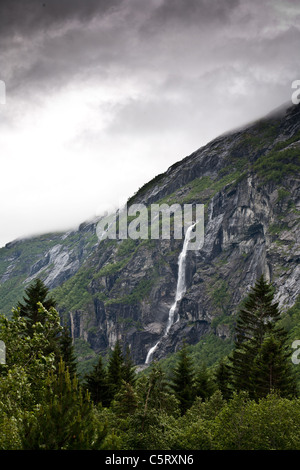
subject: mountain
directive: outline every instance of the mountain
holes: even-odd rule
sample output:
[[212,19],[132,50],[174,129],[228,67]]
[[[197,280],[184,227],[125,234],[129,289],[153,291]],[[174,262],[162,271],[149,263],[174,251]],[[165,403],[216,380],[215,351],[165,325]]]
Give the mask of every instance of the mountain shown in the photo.
[[78,229],[63,233],[54,233],[11,242],[0,250],[0,311],[8,315],[11,309],[21,298],[25,288],[35,276],[41,278],[50,289],[57,300],[60,316],[69,324],[79,360],[95,359],[98,353],[104,354],[113,347],[117,339],[130,346],[135,364],[144,365],[146,360],[160,359],[177,350],[184,339],[192,345],[213,334],[220,342],[230,340],[236,313],[247,292],[262,272],[273,283],[279,304],[283,312],[294,305],[300,292],[300,238],[299,234],[300,188],[299,180],[300,146],[300,105],[280,108],[262,119],[241,128],[220,136],[177,163],[147,183],[130,198],[127,205],[142,204],[149,208],[151,204],[204,204],[204,243],[200,249],[184,251],[184,239],[108,239],[100,241],[95,233],[99,219],[81,224]]

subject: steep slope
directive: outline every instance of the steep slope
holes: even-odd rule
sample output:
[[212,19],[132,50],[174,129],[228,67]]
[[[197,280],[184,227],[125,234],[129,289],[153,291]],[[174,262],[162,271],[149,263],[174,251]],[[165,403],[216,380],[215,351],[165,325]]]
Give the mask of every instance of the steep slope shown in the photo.
[[[4,298],[2,292],[9,292],[8,286],[28,283],[31,278],[38,275],[51,287],[58,301],[60,313],[69,323],[79,356],[85,359],[114,346],[117,338],[130,345],[134,361],[138,364],[144,364],[149,351],[157,344],[151,359],[161,358],[177,350],[183,338],[193,345],[206,335],[212,333],[223,339],[229,338],[237,309],[245,294],[260,274],[264,273],[274,284],[282,310],[294,305],[300,290],[299,254],[299,227],[300,193],[299,176],[300,136],[300,105],[274,112],[265,118],[246,127],[219,137],[174,165],[145,185],[128,201],[128,205],[135,203],[200,204],[205,204],[205,231],[204,244],[200,250],[186,252],[185,293],[176,306],[176,320],[165,336],[171,307],[174,303],[178,276],[178,258],[184,242],[173,238],[169,240],[103,240],[99,244],[95,238],[96,221],[70,234],[49,236],[42,249],[38,247],[39,239],[20,241],[0,251],[0,287],[1,309],[9,304],[7,294]],[[32,255],[24,256],[25,246],[31,246]],[[55,265],[53,253],[61,256]],[[63,258],[67,251],[69,258]],[[15,289],[14,295],[21,293]]]
[[30,238],[17,240],[7,244],[6,246],[0,249],[0,308],[1,312],[9,315],[11,310],[22,297],[25,288],[35,277],[40,277],[51,290],[61,284],[77,272],[83,262],[86,262],[89,256],[93,251],[98,241],[95,230],[96,225],[96,221],[88,223],[84,223],[76,230],[71,230],[65,233],[50,233]]

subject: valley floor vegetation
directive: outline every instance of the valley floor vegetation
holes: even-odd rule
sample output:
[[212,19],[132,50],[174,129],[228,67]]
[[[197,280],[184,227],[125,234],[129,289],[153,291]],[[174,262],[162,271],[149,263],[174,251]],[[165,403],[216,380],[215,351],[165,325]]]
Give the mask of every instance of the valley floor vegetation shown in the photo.
[[27,290],[23,303],[18,303],[11,318],[0,316],[0,339],[6,344],[6,363],[0,366],[0,450],[78,450],[82,449],[99,450],[300,450],[300,400],[298,396],[297,383],[290,356],[286,330],[281,326],[278,306],[274,301],[273,288],[261,277],[247,296],[236,319],[234,350],[209,370],[204,364],[195,364],[186,344],[182,345],[176,364],[167,376],[158,362],[137,374],[127,346],[117,342],[106,361],[101,355],[96,365],[83,377],[78,376],[72,341],[67,328],[62,325],[54,300],[42,282],[37,278]]

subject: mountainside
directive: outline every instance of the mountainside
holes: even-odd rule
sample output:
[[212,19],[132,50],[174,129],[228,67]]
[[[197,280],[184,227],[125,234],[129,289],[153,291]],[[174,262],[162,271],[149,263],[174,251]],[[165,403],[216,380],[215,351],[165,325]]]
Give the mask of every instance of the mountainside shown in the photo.
[[33,278],[39,277],[53,290],[61,316],[68,322],[80,359],[86,359],[113,347],[118,338],[129,344],[135,364],[144,364],[152,347],[151,359],[159,359],[177,350],[185,338],[189,344],[195,344],[205,335],[212,333],[222,339],[230,338],[235,314],[248,289],[263,272],[274,285],[277,299],[283,311],[294,304],[300,291],[300,239],[299,231],[300,195],[300,105],[279,110],[246,127],[221,136],[175,164],[146,184],[129,200],[128,205],[139,202],[148,206],[153,203],[182,204],[204,204],[205,224],[204,244],[201,249],[187,251],[185,258],[184,275],[185,290],[175,306],[174,319],[166,335],[166,329],[178,287],[178,258],[183,249],[184,239],[156,240],[104,240],[99,242],[96,235],[96,221],[83,223],[78,229],[66,233],[52,234],[11,242],[0,250],[0,311],[7,314],[21,297],[24,289]]

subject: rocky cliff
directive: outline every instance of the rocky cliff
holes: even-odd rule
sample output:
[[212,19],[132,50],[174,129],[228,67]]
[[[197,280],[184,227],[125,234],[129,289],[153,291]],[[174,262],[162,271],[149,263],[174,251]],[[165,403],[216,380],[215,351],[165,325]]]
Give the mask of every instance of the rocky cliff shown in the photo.
[[283,310],[295,304],[300,288],[299,259],[300,255],[299,236],[300,187],[299,182],[300,138],[300,106],[283,108],[246,127],[221,136],[177,163],[145,185],[128,201],[128,205],[135,203],[152,204],[205,204],[205,229],[204,244],[200,249],[187,251],[185,274],[186,291],[177,304],[174,323],[165,336],[171,306],[175,299],[178,275],[178,258],[183,246],[183,239],[105,240],[99,242],[96,237],[96,221],[84,224],[78,230],[62,234],[55,234],[12,243],[0,250],[0,295],[2,311],[20,296],[24,287],[35,277],[40,277],[50,287],[58,300],[60,314],[69,324],[75,343],[79,345],[81,357],[105,351],[113,346],[118,338],[130,346],[135,364],[144,364],[149,350],[158,343],[152,357],[159,359],[176,350],[184,337],[191,344],[197,343],[203,336],[211,332],[223,339],[230,337],[236,312],[247,291],[262,272],[274,285],[277,298]]

